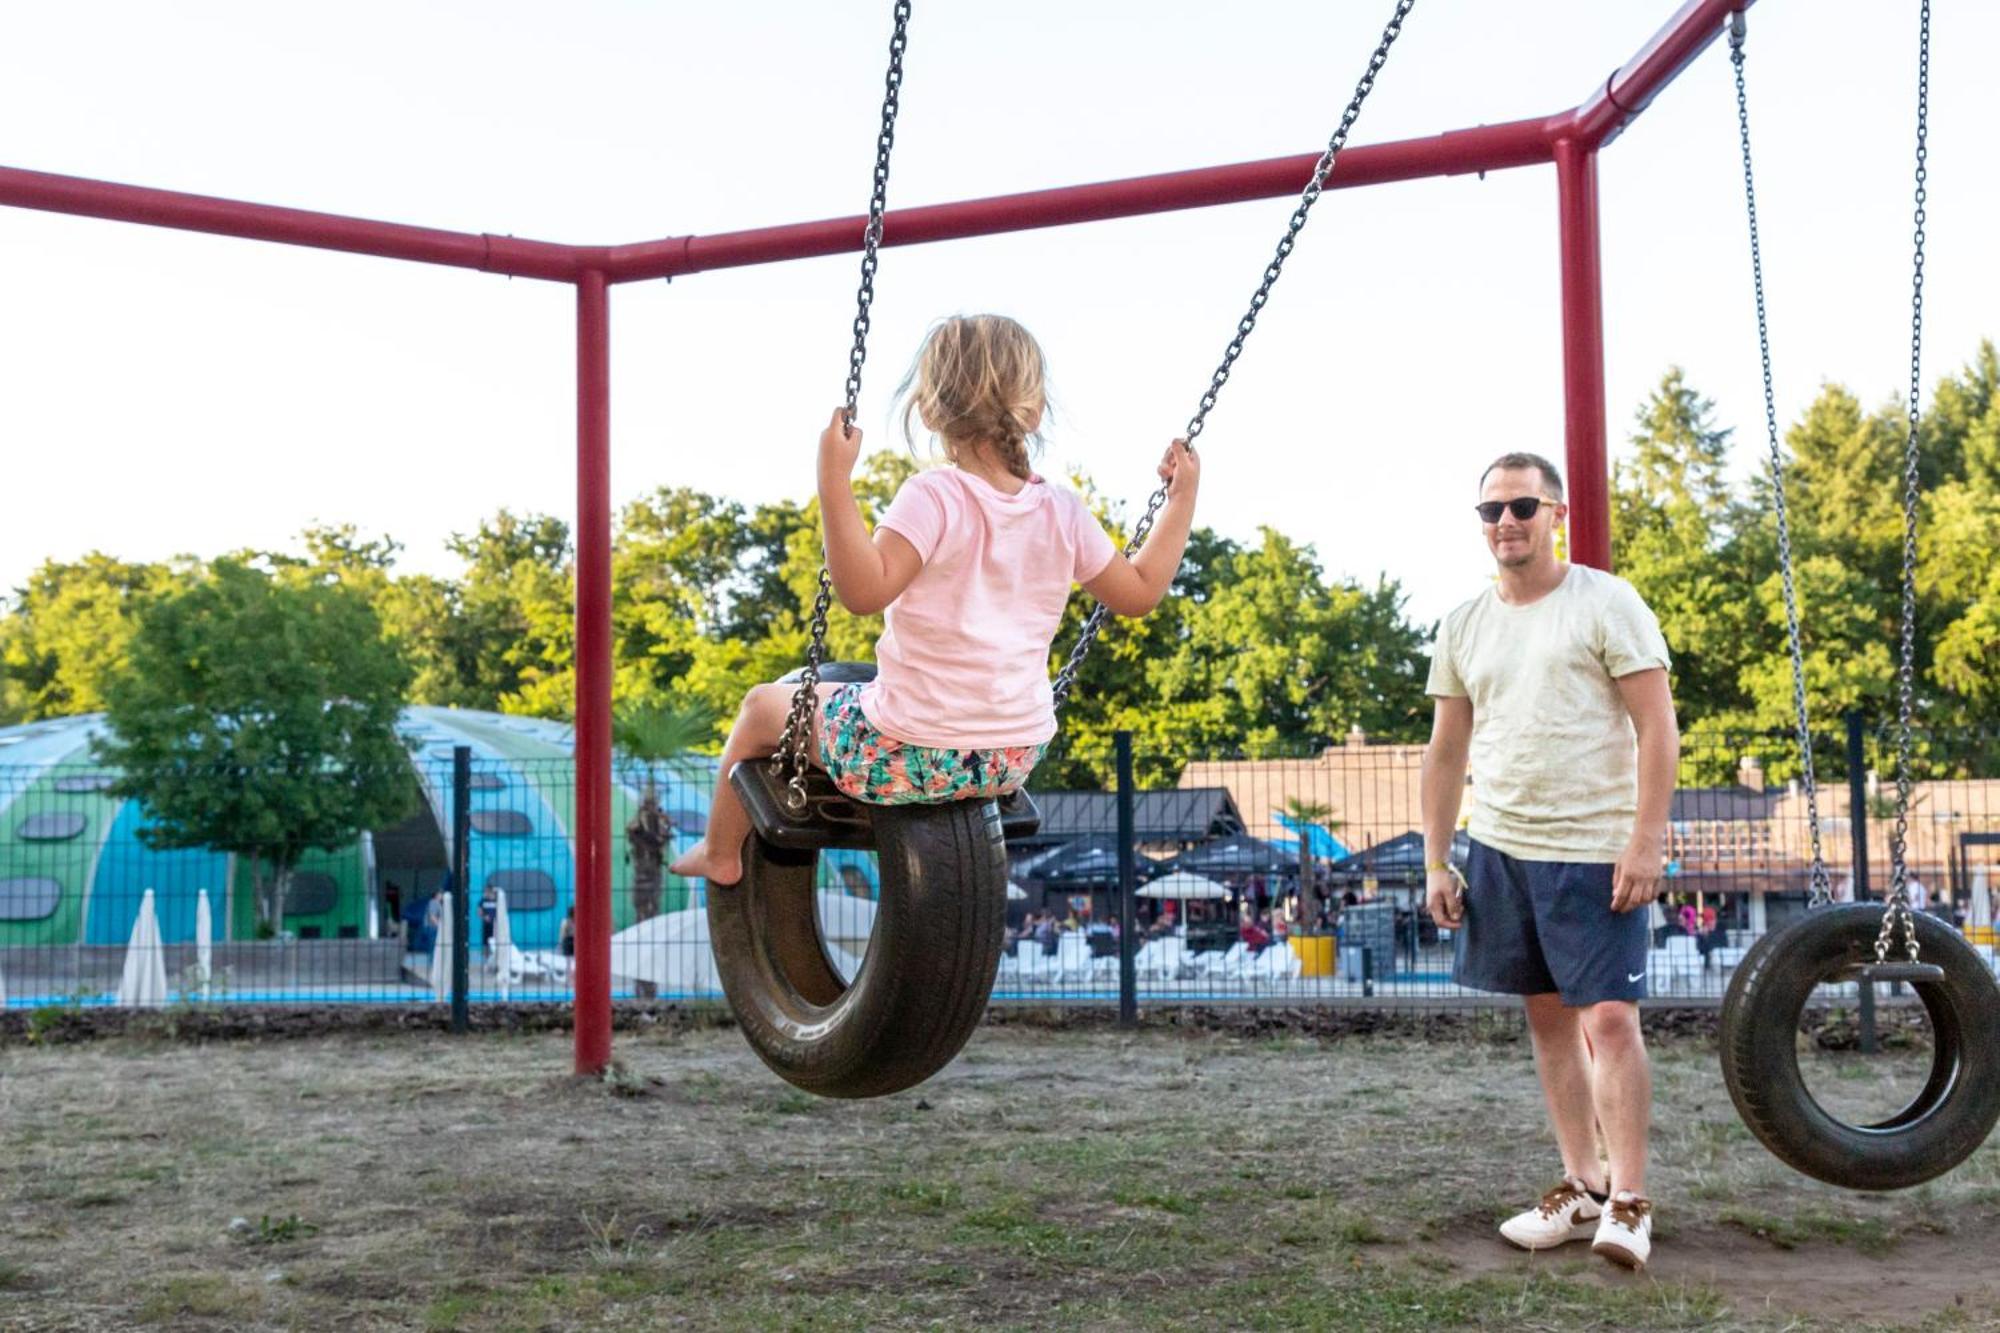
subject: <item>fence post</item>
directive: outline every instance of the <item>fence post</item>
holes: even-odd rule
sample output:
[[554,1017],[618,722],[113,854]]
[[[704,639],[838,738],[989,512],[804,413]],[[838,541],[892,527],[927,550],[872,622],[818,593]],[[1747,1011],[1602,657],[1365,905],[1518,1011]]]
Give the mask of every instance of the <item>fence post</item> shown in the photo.
[[[1849,774],[1849,789],[1853,894],[1853,902],[1864,903],[1871,899],[1868,857],[1866,781],[1863,718],[1857,709],[1845,714],[1847,763]],[[1877,1049],[1875,994],[1872,981],[1864,979],[1858,982],[1859,1002],[1859,1037],[1862,1053],[1872,1055]]]
[[451,909],[453,915],[451,1031],[461,1033],[468,1030],[469,953],[468,926],[470,915],[468,904],[471,892],[469,856],[470,810],[470,748],[460,744],[453,749],[453,803],[452,864],[454,888]]
[[1137,1027],[1135,955],[1135,900],[1136,883],[1134,793],[1131,731],[1120,729],[1115,734],[1117,785],[1118,865],[1120,889],[1120,970],[1119,1023],[1122,1028]]

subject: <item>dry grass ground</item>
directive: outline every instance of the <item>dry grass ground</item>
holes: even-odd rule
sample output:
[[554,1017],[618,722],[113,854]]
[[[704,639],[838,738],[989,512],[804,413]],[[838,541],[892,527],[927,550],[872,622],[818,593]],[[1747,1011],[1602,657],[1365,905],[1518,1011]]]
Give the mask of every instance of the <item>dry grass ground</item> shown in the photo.
[[[1621,1275],[1577,1247],[1539,1258],[1505,1250],[1491,1228],[1554,1175],[1527,1048],[1513,1040],[1254,1037],[983,1028],[963,1057],[922,1090],[873,1103],[820,1102],[779,1084],[728,1029],[620,1038],[621,1075],[604,1083],[569,1081],[564,1036],[399,1034],[193,1045],[138,1039],[0,1048],[0,1329],[169,1329],[1563,1329],[2000,1328],[2000,1143],[1932,1186],[1890,1198],[1847,1195],[1795,1177],[1750,1141],[1729,1108],[1708,1042],[1684,1038],[1657,1044],[1659,1251],[1648,1275]],[[1845,1099],[1882,1101],[1884,1078],[1911,1079],[1918,1057],[1900,1054],[1825,1072]]]

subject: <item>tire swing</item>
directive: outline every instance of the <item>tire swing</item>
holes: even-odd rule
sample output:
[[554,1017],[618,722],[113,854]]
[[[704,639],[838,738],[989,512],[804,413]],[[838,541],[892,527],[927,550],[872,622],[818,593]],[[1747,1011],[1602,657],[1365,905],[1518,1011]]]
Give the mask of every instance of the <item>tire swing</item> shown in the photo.
[[[1906,863],[1915,617],[1915,531],[1918,496],[1917,416],[1921,343],[1929,13],[1925,0],[1920,37],[1910,415],[1904,458],[1904,544],[1897,742],[1897,811],[1891,844],[1892,872],[1884,903],[1834,906],[1822,849],[1780,448],[1777,431],[1743,73],[1744,14],[1732,14],[1730,41],[1736,80],[1774,499],[1794,690],[1796,733],[1811,831],[1810,910],[1757,942],[1740,964],[1725,995],[1720,1024],[1721,1064],[1731,1098],[1746,1126],[1774,1155],[1804,1174],[1847,1189],[1884,1190],[1911,1187],[1951,1170],[1980,1146],[2000,1119],[2000,986],[1972,948],[1947,925],[1909,907]],[[1834,1117],[1812,1096],[1799,1065],[1797,1024],[1816,987],[1822,983],[1908,982],[1929,1016],[1934,1056],[1925,1084],[1901,1110],[1873,1124],[1852,1124]],[[1903,957],[1890,960],[1899,928]]]
[[[1034,832],[1040,815],[1025,790],[1004,798],[890,806],[871,805],[846,797],[812,761],[818,684],[872,680],[873,664],[824,661],[831,579],[821,567],[805,666],[782,679],[798,685],[776,756],[737,764],[728,777],[751,819],[740,882],[708,893],[708,916],[718,972],[728,1001],[753,1049],[776,1074],[805,1091],[843,1099],[887,1095],[918,1084],[953,1059],[983,1015],[997,970],[1004,933],[1007,882],[1006,839]],[[1415,0],[1396,0],[1394,12],[1329,145],[1320,159],[1184,436],[1192,447],[1256,320]],[[834,848],[877,852],[881,890],[868,947],[853,978],[841,977],[817,921],[817,854]],[[846,391],[846,421],[856,414],[884,210],[911,0],[897,0]],[[1096,605],[1051,691],[1059,712],[1108,611]],[[1162,484],[1135,527],[1125,554],[1138,551],[1167,497]]]

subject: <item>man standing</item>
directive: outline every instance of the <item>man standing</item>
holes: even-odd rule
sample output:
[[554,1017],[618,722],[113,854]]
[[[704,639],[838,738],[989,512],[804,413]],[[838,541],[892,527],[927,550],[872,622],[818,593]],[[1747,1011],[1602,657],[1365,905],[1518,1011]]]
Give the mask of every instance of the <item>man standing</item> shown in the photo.
[[[1500,1229],[1510,1243],[1538,1250],[1589,1237],[1596,1253],[1630,1268],[1643,1268],[1650,1252],[1651,1204],[1644,1187],[1652,1087],[1636,1002],[1645,996],[1650,904],[1660,891],[1668,813],[1678,757],[1678,736],[1667,675],[1670,658],[1656,619],[1629,584],[1607,573],[1556,559],[1555,536],[1565,511],[1561,478],[1552,463],[1534,454],[1510,453],[1495,461],[1481,478],[1478,511],[1498,572],[1493,586],[1449,614],[1439,627],[1427,688],[1436,709],[1422,777],[1428,908],[1436,922],[1457,930],[1454,978],[1462,986],[1523,995],[1539,1075],[1564,1167],[1564,1180]],[[1476,794],[1466,879],[1462,889],[1448,863],[1469,763]],[[1602,1131],[1609,1171],[1601,1164],[1594,1126]]]

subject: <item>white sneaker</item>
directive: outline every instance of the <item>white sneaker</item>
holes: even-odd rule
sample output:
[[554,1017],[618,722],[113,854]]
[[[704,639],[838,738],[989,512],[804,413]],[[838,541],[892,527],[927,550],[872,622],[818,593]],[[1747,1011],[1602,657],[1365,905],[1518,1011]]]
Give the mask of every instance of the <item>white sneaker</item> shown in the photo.
[[1627,1191],[1620,1191],[1603,1211],[1592,1246],[1593,1252],[1620,1266],[1637,1271],[1645,1268],[1650,1253],[1651,1201]]
[[1602,1234],[1599,1228],[1601,1207],[1590,1195],[1581,1181],[1572,1177],[1564,1180],[1545,1194],[1537,1206],[1508,1219],[1499,1228],[1504,1239],[1521,1248],[1532,1251],[1547,1249]]

